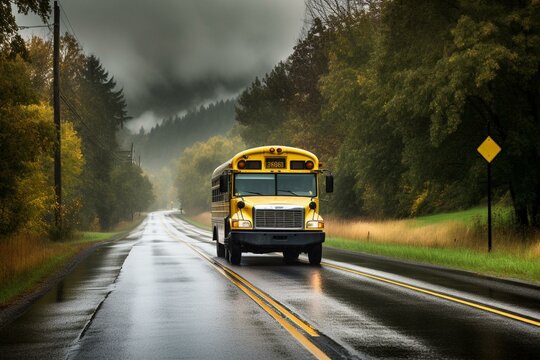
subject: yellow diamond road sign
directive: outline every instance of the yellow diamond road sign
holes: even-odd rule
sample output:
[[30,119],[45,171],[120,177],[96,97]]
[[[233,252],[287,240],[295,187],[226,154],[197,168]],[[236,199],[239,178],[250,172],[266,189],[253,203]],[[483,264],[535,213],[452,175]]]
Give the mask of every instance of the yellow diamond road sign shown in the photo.
[[477,149],[478,153],[479,152],[490,164],[494,158],[498,155],[501,150],[501,148],[492,138],[488,136]]

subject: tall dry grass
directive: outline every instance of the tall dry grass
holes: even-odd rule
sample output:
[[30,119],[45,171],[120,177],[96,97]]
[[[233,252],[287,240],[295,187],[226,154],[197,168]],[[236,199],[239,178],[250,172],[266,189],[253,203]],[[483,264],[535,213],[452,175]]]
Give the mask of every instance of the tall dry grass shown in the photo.
[[57,255],[60,249],[49,241],[34,235],[26,234],[18,234],[5,239],[0,240],[0,285],[13,281],[21,274],[31,271],[45,262],[51,257]]
[[[325,231],[328,237],[339,238],[361,241],[439,248],[462,248],[480,251],[485,251],[487,247],[487,232],[485,224],[478,222],[467,223],[456,221],[451,221],[426,225],[417,225],[414,220],[395,220],[381,221],[347,220],[329,217],[325,217]],[[540,258],[540,232],[529,231],[524,233],[507,224],[496,224],[493,229],[493,250],[509,253],[529,258]],[[189,217],[199,223],[211,226],[211,212],[205,212]]]
[[[23,233],[0,238],[0,306],[23,291],[29,289],[42,279],[55,271],[73,256],[98,241],[106,240],[116,233],[76,233],[73,238],[68,241],[56,242],[48,240],[46,236],[42,236]],[[115,231],[124,231],[132,228],[141,222],[144,217],[140,214],[132,221],[124,222],[115,227]]]
[[528,250],[528,254],[530,257],[540,259],[540,239],[537,238],[535,243],[534,243],[530,246]]
[[204,212],[193,216],[189,216],[191,219],[197,222],[209,226],[207,227],[211,227],[211,212]]
[[[469,224],[458,222],[446,222],[420,226],[409,220],[375,221],[347,220],[332,218],[325,218],[325,231],[329,237],[340,238],[360,241],[440,248],[463,248],[480,251],[484,251],[487,246],[487,233],[485,227],[477,223]],[[504,226],[494,228],[493,235],[493,250],[506,252],[531,258],[540,257],[540,232],[532,232],[524,233]]]

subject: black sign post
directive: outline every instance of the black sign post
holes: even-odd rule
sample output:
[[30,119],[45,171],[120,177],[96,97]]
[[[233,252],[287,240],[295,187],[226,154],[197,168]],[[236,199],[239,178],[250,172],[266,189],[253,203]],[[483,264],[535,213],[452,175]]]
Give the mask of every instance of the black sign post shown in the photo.
[[492,248],[492,221],[491,206],[492,198],[491,183],[491,163],[501,150],[500,146],[489,136],[490,129],[488,124],[488,136],[477,149],[477,150],[484,158],[487,162],[487,184],[488,190],[487,199],[488,205],[487,203],[488,212],[487,216],[488,236],[488,252],[490,252]]
[[487,162],[487,178],[488,190],[487,199],[488,213],[487,217],[488,233],[488,252],[490,252],[492,248],[492,222],[491,201],[491,162]]

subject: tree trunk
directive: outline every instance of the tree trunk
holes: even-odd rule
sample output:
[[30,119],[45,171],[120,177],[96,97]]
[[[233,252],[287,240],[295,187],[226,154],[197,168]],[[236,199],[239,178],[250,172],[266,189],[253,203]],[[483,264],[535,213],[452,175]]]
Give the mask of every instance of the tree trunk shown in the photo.
[[511,183],[510,186],[510,192],[512,200],[514,210],[515,218],[517,225],[524,226],[529,226],[529,221],[527,208],[525,204],[519,203],[517,202],[515,194],[514,188]]
[[531,225],[537,228],[540,228],[540,213],[539,215],[540,207],[540,189],[536,192],[536,196],[532,206],[530,215],[531,219]]

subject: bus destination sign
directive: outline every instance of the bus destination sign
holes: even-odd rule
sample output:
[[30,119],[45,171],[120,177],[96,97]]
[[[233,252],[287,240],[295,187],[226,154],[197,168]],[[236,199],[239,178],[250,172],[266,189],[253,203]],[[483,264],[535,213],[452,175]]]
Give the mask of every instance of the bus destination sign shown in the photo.
[[266,168],[269,169],[285,169],[285,158],[266,158]]

